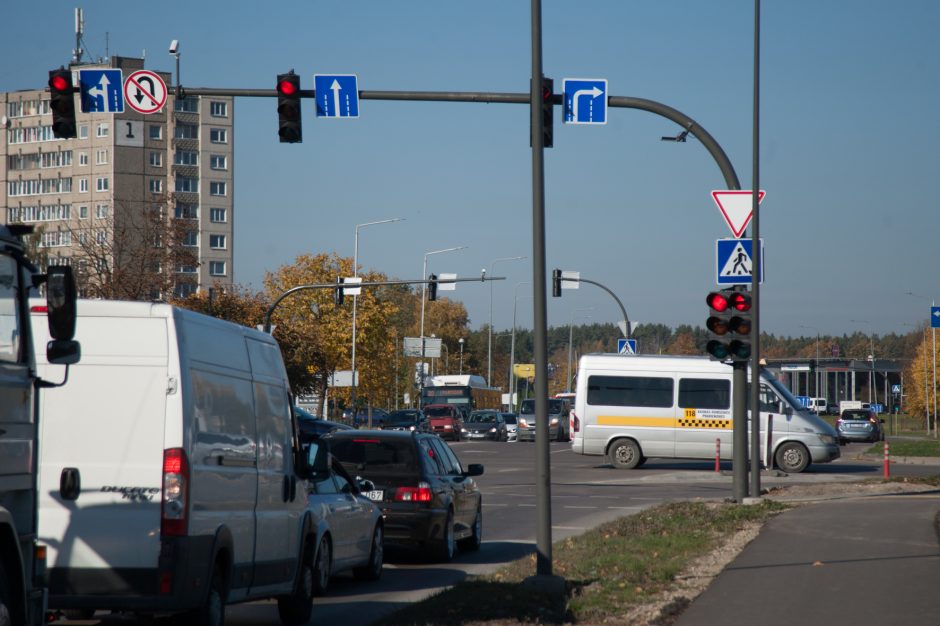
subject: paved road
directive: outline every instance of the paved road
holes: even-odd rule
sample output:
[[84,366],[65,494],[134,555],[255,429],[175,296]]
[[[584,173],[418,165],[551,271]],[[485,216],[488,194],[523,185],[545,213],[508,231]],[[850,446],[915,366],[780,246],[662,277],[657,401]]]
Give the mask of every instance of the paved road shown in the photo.
[[936,626],[940,621],[940,551],[938,519],[940,512],[940,491],[922,495],[900,495],[829,502],[804,506],[787,512],[769,522],[762,531],[677,621],[676,626],[710,626],[718,624],[759,624],[763,626],[824,625],[883,626],[891,624],[907,626]]

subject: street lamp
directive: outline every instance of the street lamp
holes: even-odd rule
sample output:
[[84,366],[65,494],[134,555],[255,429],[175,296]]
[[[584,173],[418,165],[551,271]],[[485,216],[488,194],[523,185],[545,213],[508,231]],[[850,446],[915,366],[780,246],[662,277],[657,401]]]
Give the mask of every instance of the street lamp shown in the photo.
[[[356,371],[357,302],[358,295],[353,295],[352,320],[352,338],[351,359],[352,381],[350,398],[352,407],[355,411],[356,403],[357,380]],[[355,231],[353,274],[354,278],[358,276],[358,262],[359,230],[365,227],[380,224],[402,221],[405,218],[390,218],[356,225]]]
[[[531,285],[531,282],[525,281],[517,284],[514,290],[514,296],[513,317],[511,343],[510,356],[510,382],[509,386],[510,404],[512,408],[512,412],[516,411],[514,398],[516,389],[514,373],[515,357],[515,342],[516,320],[517,303],[519,298],[518,291],[519,287],[523,285]],[[530,295],[525,297],[534,297]]]
[[[492,339],[493,317],[493,283],[491,280],[490,287],[490,299],[489,322],[488,340],[487,377],[487,384],[492,386]],[[514,257],[504,257],[493,260],[490,265],[490,274],[493,275],[495,263],[507,261],[522,260],[528,258],[525,256],[516,256]]]
[[819,340],[820,336],[818,328],[806,325],[801,325],[800,328],[804,328],[816,331],[816,337],[815,350],[816,354],[815,365],[815,394],[817,397],[821,397],[819,390],[819,384],[820,380],[819,375]]
[[567,373],[567,382],[566,391],[570,393],[571,391],[572,377],[572,359],[573,337],[573,323],[576,313],[580,311],[593,310],[594,307],[582,307],[573,311],[569,323],[569,341],[568,350]]
[[[422,283],[421,311],[420,322],[421,354],[422,360],[425,356],[424,326],[425,320],[425,304],[427,297],[427,283]],[[468,246],[459,246],[449,248],[425,252],[423,260],[422,279],[427,279],[428,256],[465,249]]]
[[180,99],[182,94],[180,78],[180,63],[179,40],[173,39],[170,44],[168,51],[170,55],[175,57],[176,65],[176,79],[175,92],[174,94],[176,99]]
[[[870,350],[869,359],[871,363],[871,367],[869,383],[869,402],[871,405],[872,399],[872,389],[874,385],[875,359],[873,344],[873,338],[872,334],[873,332],[871,322],[866,320],[853,320],[848,321],[855,323],[861,323],[868,324],[869,326]],[[875,403],[877,403],[877,391],[875,391]]]
[[[463,337],[458,339],[459,345],[459,352],[460,356],[459,365],[459,375],[462,375],[463,361],[463,355],[464,343],[465,341]],[[489,379],[487,381],[487,385],[493,385]]]

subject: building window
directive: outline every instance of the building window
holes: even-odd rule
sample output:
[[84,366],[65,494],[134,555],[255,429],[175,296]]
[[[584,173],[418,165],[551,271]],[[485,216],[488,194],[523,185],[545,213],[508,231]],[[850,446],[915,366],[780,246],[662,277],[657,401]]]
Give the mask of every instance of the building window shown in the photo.
[[155,178],[151,178],[149,182],[150,193],[162,193],[163,189],[163,183],[162,179]]
[[214,117],[227,117],[227,103],[223,102],[212,101],[210,104],[210,115]]
[[108,214],[108,204],[97,204],[96,209],[96,219],[103,219],[107,218]]
[[181,150],[177,150],[174,157],[174,164],[177,165],[198,166],[198,153],[195,151]]
[[210,275],[215,276],[225,276],[225,267],[226,263],[223,261],[209,261],[209,271]]
[[178,123],[175,128],[175,132],[174,137],[178,139],[198,139],[198,126],[193,124]]
[[227,191],[226,182],[210,182],[210,195],[215,196],[223,196],[227,195]]
[[211,234],[210,237],[210,249],[224,250],[226,247],[226,236],[218,234]]
[[210,160],[210,168],[214,170],[227,170],[227,157],[224,155],[211,155]]
[[177,273],[188,274],[195,274],[197,270],[196,265],[179,264],[176,269]]
[[163,136],[162,127],[161,125],[154,124],[149,126],[149,138],[152,140],[162,140]]
[[198,246],[198,231],[191,230],[185,232],[184,235],[182,244],[185,246],[194,247]]
[[162,167],[163,158],[163,154],[161,152],[151,151],[149,154],[149,162],[151,167]]
[[87,219],[89,215],[89,210],[88,206],[79,206],[79,215],[80,219]]
[[226,216],[226,209],[222,208],[210,208],[210,221],[216,223],[224,223],[227,221]]
[[196,292],[196,285],[189,283],[178,283],[174,288],[174,296],[178,298],[184,298],[188,297],[192,295]]
[[83,193],[87,193],[89,189],[88,186],[88,179],[86,178],[80,178],[79,181],[79,192]]
[[109,123],[100,123],[97,127],[96,132],[96,136],[100,138],[101,137],[109,137]]
[[175,206],[174,217],[177,219],[197,219],[198,207],[197,205],[184,203],[180,203]]
[[88,154],[84,152],[80,152],[79,155],[79,165],[82,166],[87,166],[89,163]]
[[109,177],[98,177],[96,180],[96,191],[101,192],[108,191],[109,187]]
[[183,192],[198,193],[199,189],[199,179],[192,177],[177,176],[175,182],[175,190],[178,192]]
[[108,164],[108,149],[96,150],[96,165]]
[[210,130],[210,142],[213,143],[223,144],[227,143],[227,129],[220,129],[214,128]]
[[96,243],[99,245],[103,245],[106,241],[106,230],[96,230],[95,235]]
[[189,97],[181,99],[175,99],[175,110],[179,112],[183,112],[198,113],[198,97]]

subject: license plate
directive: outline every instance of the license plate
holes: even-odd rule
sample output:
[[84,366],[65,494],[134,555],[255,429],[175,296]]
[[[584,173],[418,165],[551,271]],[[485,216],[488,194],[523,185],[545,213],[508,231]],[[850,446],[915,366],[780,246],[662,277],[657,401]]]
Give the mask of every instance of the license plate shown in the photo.
[[372,491],[364,492],[364,495],[373,501],[382,501],[384,496],[384,490],[374,490]]
[[861,428],[867,428],[867,424],[863,423],[851,423],[849,424],[850,428],[858,429]]
[[483,433],[470,433],[470,437],[475,438],[482,438],[486,435]]

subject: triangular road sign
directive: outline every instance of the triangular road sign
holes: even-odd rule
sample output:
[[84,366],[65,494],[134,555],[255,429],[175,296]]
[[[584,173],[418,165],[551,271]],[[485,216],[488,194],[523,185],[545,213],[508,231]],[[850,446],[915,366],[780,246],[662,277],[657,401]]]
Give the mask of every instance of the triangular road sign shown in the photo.
[[[730,229],[733,236],[738,239],[747,227],[751,219],[753,206],[752,201],[752,190],[716,190],[712,192],[712,196]],[[761,189],[758,196],[758,202],[762,201],[766,192]]]

